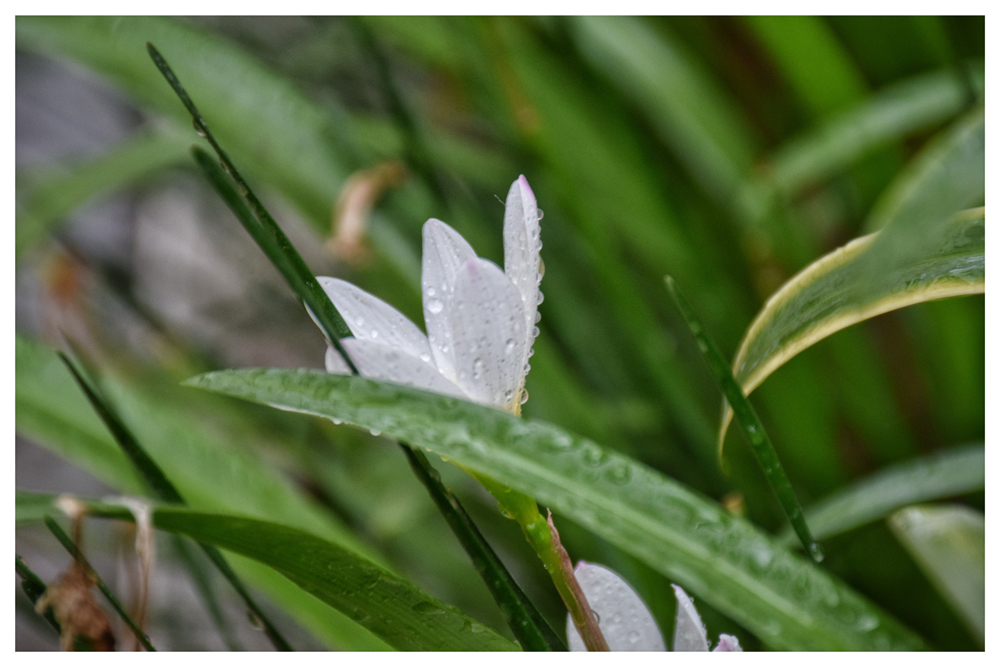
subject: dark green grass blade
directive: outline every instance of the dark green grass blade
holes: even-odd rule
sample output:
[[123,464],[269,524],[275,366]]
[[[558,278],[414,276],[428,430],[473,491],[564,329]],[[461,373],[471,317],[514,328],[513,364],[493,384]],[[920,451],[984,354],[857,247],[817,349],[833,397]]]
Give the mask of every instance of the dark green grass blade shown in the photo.
[[148,637],[129,615],[121,604],[84,557],[75,543],[50,516],[45,516],[44,521],[46,526],[70,554],[80,562],[93,577],[98,588],[104,596],[129,627],[135,636],[147,651],[156,652]]
[[[227,178],[222,175],[213,161],[207,160],[195,153],[196,159],[209,176],[210,181],[262,249],[282,273],[293,289],[309,306],[329,340],[353,370],[353,365],[340,343],[340,338],[352,336],[348,326],[326,295],[305,263],[272,217],[247,184],[211,132],[202,116],[168,64],[152,44],[147,43],[147,48],[152,59],[191,115],[196,131],[208,141],[215,151],[225,171],[235,184],[238,196],[233,198],[232,186]],[[241,200],[247,205],[236,209],[234,204]],[[211,162],[215,170],[206,169],[206,162]]]
[[734,412],[768,481],[796,534],[815,562],[822,560],[822,550],[812,537],[799,502],[774,448],[758,416],[733,376],[728,363],[715,343],[707,334],[704,328],[671,277],[665,277],[667,287],[686,321],[715,379]]
[[[22,589],[33,605],[36,605],[39,599],[47,588],[44,582],[29,568],[24,560],[18,555],[16,555],[16,571],[22,580]],[[61,634],[61,626],[55,618],[53,611],[50,607],[42,615],[46,620],[57,632]]]
[[423,453],[406,445],[401,445],[417,477],[425,486],[451,528],[472,560],[497,603],[506,621],[525,651],[567,651],[566,645],[552,629],[523,592],[472,521],[457,498],[444,486],[437,471],[431,466]]
[[[181,495],[159,467],[146,452],[114,410],[96,388],[87,380],[69,357],[59,351],[59,356],[70,371],[92,405],[119,445],[157,496],[163,501],[180,504],[185,503]],[[227,579],[249,607],[252,613],[259,618],[269,638],[277,650],[292,650],[288,643],[259,607],[218,549],[211,545],[201,544],[202,549]]]
[[[273,569],[325,604],[341,612],[397,650],[470,651],[517,651],[518,646],[458,609],[427,594],[408,581],[350,550],[312,534],[286,525],[240,516],[193,511],[182,507],[160,505],[155,508],[152,521],[158,529],[187,536],[253,559]],[[134,521],[130,513],[117,505],[91,501],[86,503],[91,516]]]
[[207,152],[194,146],[191,153],[213,187],[268,258],[281,273],[291,288],[307,306],[320,325],[328,341],[335,347],[355,374],[356,369],[340,342],[341,338],[353,336],[345,322],[297,251],[263,207],[258,201],[256,206],[247,204],[247,192],[252,197],[252,192],[238,180],[235,185],[223,169]]

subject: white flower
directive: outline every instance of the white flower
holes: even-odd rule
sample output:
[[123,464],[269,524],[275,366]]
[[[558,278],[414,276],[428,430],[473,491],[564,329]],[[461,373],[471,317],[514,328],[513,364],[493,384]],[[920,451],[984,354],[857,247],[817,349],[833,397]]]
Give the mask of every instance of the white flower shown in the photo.
[[[602,566],[580,561],[574,572],[591,608],[598,616],[600,628],[611,651],[666,651],[664,640],[651,613],[638,595],[625,580],[611,570]],[[673,644],[673,651],[709,651],[707,631],[691,599],[679,585],[672,585],[678,602]],[[585,646],[571,619],[567,617],[567,637],[570,651],[586,651]],[[737,638],[721,633],[717,647],[712,652],[742,651]]]
[[[423,226],[422,295],[427,335],[392,306],[343,280],[319,276],[318,280],[346,322],[355,338],[341,339],[343,345],[362,377],[411,386],[484,404],[518,414],[527,395],[523,387],[536,334],[537,306],[541,303],[540,240],[539,216],[534,194],[523,175],[511,185],[506,200],[504,222],[504,271],[491,261],[478,257],[465,239],[448,225],[432,217]],[[331,345],[326,353],[326,368],[329,373],[348,373],[350,369]]]

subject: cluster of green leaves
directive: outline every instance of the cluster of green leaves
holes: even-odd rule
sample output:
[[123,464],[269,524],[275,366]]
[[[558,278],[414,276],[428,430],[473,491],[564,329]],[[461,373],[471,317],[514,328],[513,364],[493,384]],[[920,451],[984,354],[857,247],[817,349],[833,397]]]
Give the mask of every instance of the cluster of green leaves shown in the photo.
[[[350,174],[391,158],[405,161],[411,177],[379,203],[367,227],[375,258],[366,266],[344,266],[344,275],[419,321],[419,228],[428,217],[444,218],[484,256],[499,260],[501,209],[493,198],[519,173],[526,174],[544,210],[545,297],[523,421],[489,409],[369,381],[306,371],[231,371],[199,376],[191,385],[381,431],[529,494],[554,511],[570,554],[616,568],[642,593],[664,630],[672,627],[674,581],[696,597],[711,633],[733,632],[745,646],[796,649],[972,648],[983,641],[975,577],[956,582],[943,575],[956,562],[979,564],[975,518],[946,534],[940,508],[902,509],[911,504],[960,497],[964,514],[982,509],[982,447],[955,448],[984,437],[983,300],[977,297],[913,303],[984,291],[984,209],[985,186],[981,19],[877,18],[638,19],[394,18],[302,20],[287,44],[253,38],[254,24],[195,24],[166,18],[18,18],[17,47],[77,62],[104,76],[161,123],[67,175],[27,175],[18,193],[17,250],[21,263],[34,263],[75,207],[186,161],[190,117],[145,55],[145,42],[155,43],[189,91],[219,141],[257,191],[288,202],[323,235],[338,192]],[[514,648],[488,595],[401,456],[353,429],[310,418],[264,412],[174,385],[202,365],[195,349],[183,368],[112,373],[105,388],[143,445],[190,506],[157,510],[156,525],[227,549],[237,573],[332,648]],[[17,430],[124,492],[141,493],[144,485],[52,352],[26,337],[17,338]],[[728,384],[752,391],[788,488],[828,555],[819,566],[770,533],[784,528],[790,505],[772,498],[773,465],[760,469],[744,436],[719,433],[719,393],[662,282],[670,273],[701,318],[701,333],[738,359]],[[480,511],[476,519],[522,563],[528,595],[562,625],[557,605],[500,515]],[[260,460],[261,450],[280,451],[293,477],[320,491],[322,505]],[[19,519],[38,520],[37,503],[18,496]],[[391,531],[401,501],[420,509]],[[733,514],[715,502],[735,492],[743,509]],[[323,562],[351,563],[334,575]],[[441,604],[420,586],[464,609]],[[763,301],[803,268],[770,302]]]

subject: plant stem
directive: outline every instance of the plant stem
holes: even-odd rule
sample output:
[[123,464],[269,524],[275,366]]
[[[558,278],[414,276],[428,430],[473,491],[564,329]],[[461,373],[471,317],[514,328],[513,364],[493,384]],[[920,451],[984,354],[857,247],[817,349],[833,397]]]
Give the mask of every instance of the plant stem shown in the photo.
[[610,651],[600,630],[596,616],[593,612],[574,575],[571,560],[559,540],[558,534],[551,519],[551,511],[548,520],[543,518],[534,499],[481,474],[466,470],[498,500],[501,512],[506,516],[518,522],[527,540],[542,561],[565,605],[588,651]]

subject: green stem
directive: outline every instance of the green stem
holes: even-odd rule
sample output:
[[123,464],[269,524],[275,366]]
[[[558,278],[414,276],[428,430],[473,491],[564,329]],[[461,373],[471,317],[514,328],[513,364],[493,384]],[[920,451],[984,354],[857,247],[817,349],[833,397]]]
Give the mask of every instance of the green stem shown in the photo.
[[551,521],[551,512],[548,521],[542,516],[533,498],[510,488],[485,475],[465,469],[498,500],[501,512],[506,516],[518,522],[528,542],[538,555],[561,597],[588,651],[609,651],[608,646],[599,628],[597,620],[575,577],[569,556],[559,541],[558,533]]

